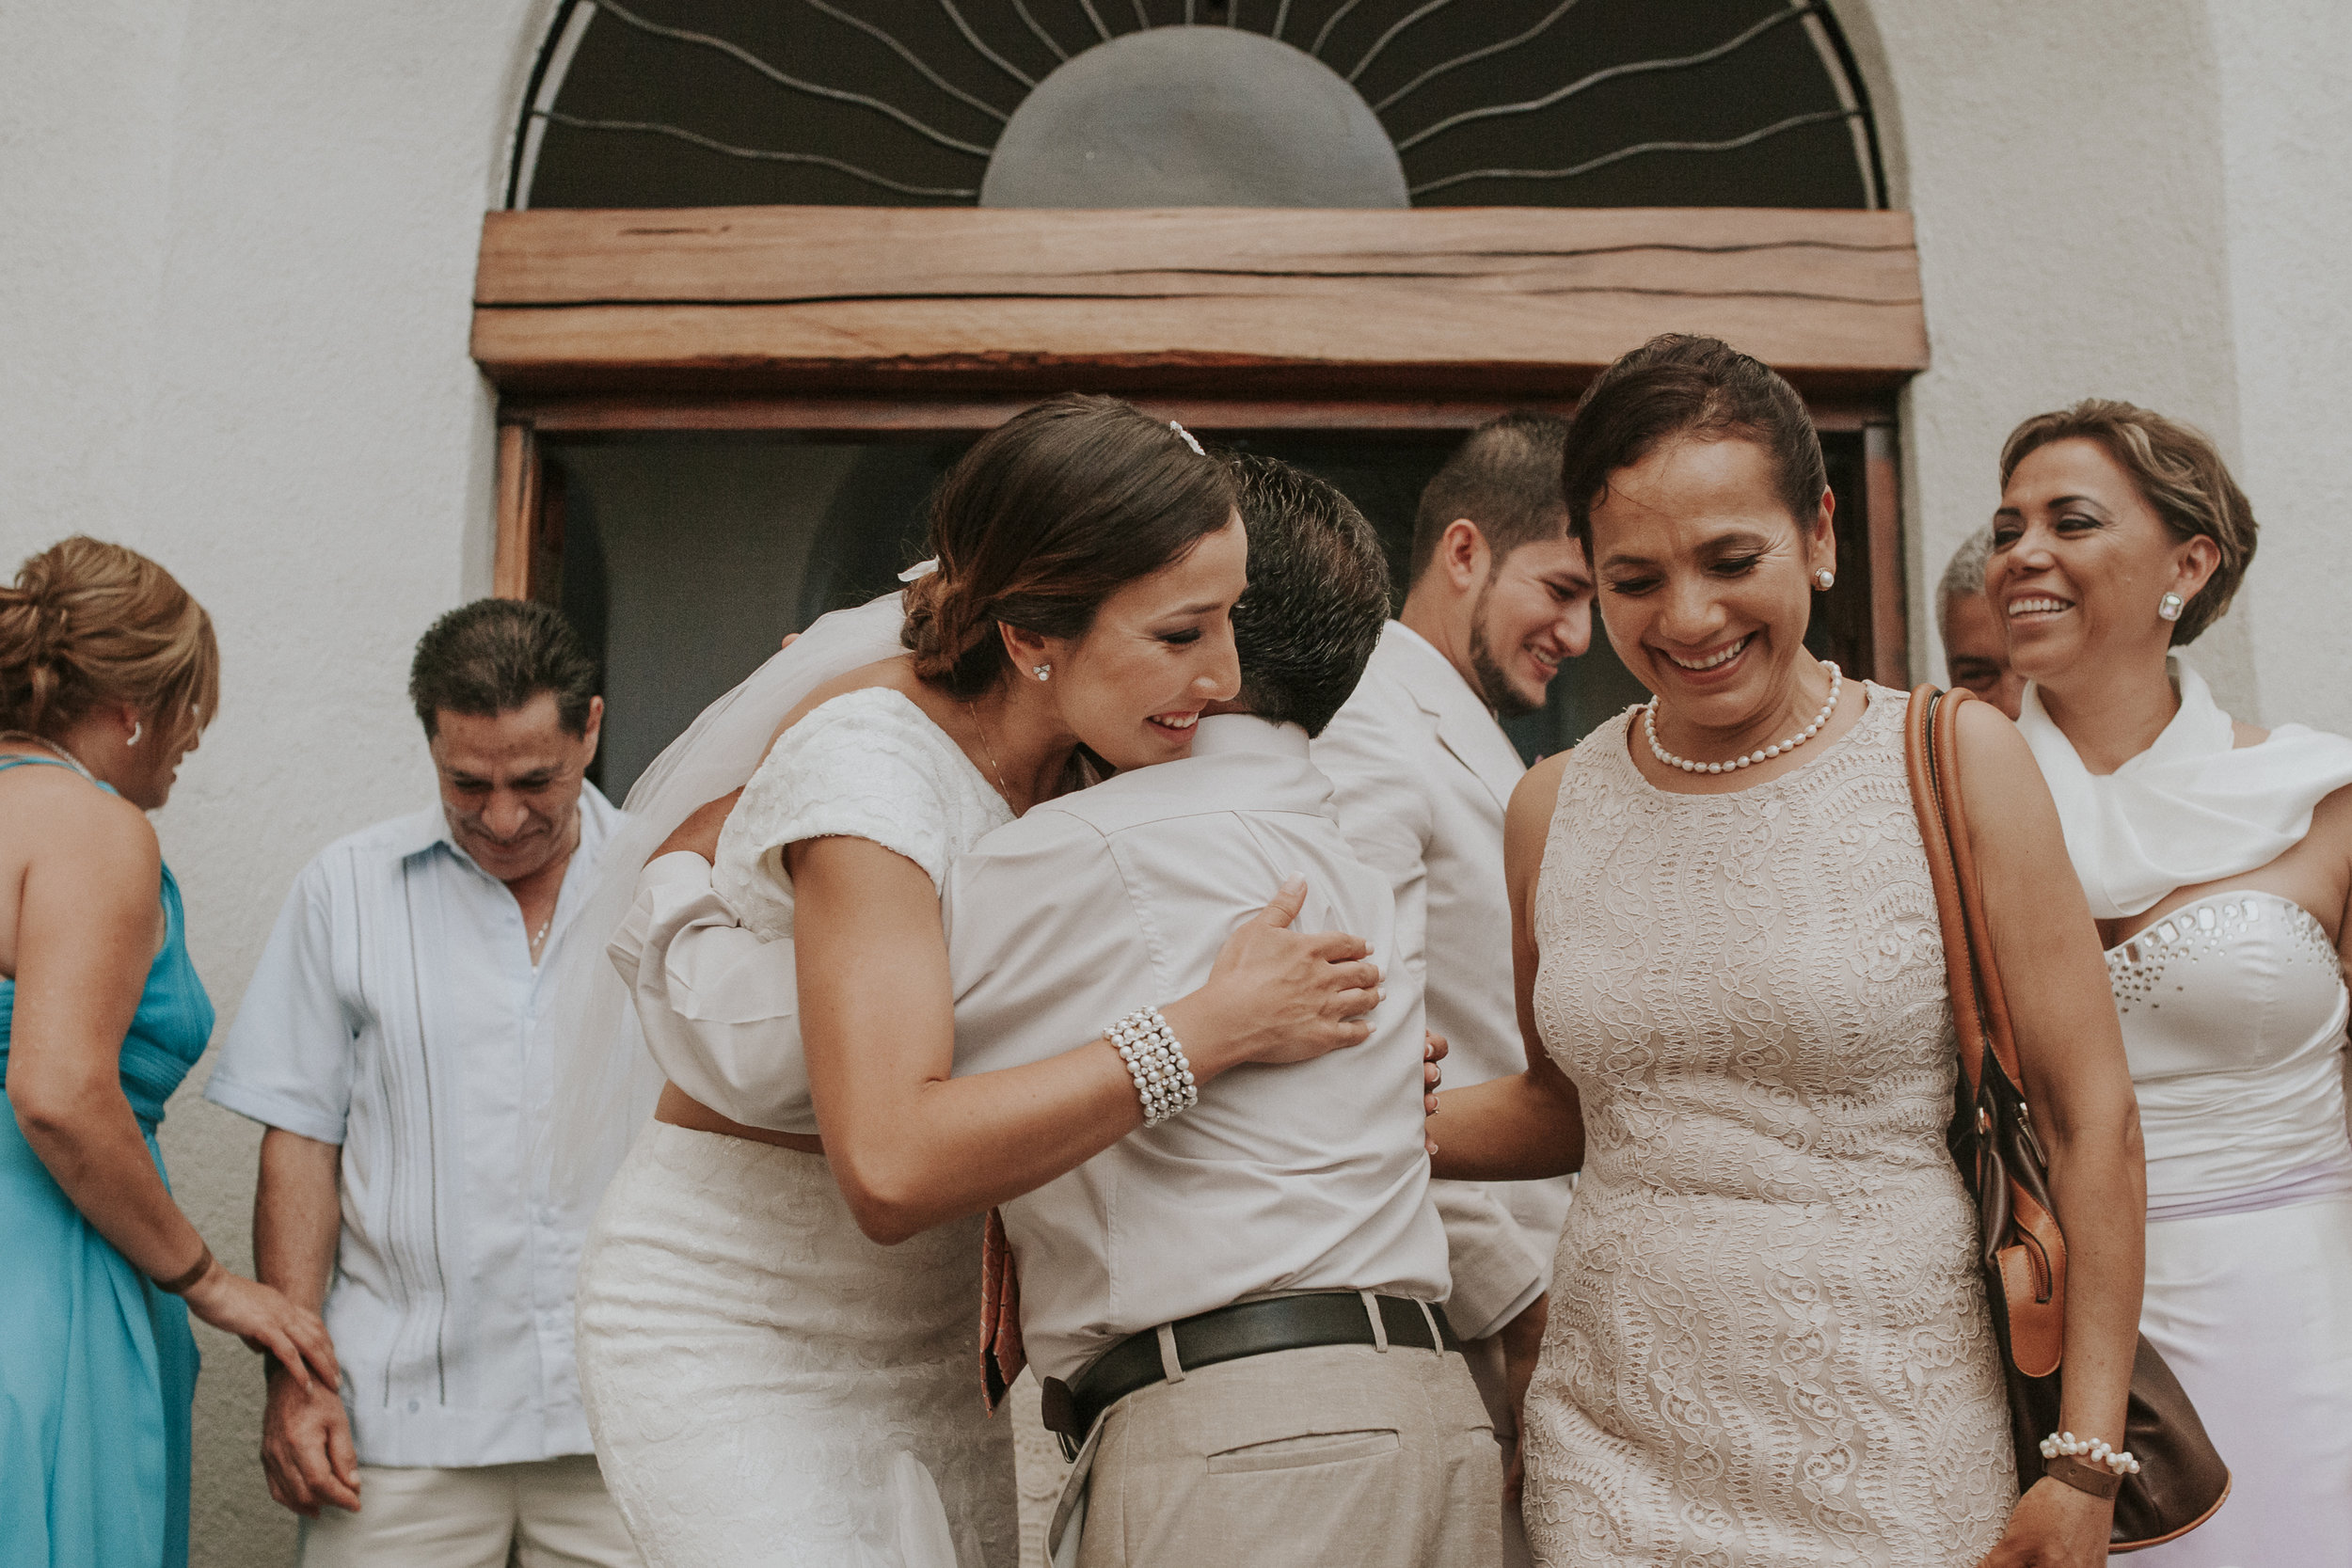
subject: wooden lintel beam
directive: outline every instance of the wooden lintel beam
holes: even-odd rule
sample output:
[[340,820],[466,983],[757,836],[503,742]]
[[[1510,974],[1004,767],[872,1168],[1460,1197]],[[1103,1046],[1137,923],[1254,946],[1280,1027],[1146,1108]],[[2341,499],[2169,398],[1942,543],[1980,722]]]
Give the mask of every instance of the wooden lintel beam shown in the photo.
[[1230,210],[1070,212],[827,208],[492,213],[485,222],[473,338],[475,356],[505,392],[1029,391],[1083,384],[1212,396],[1353,395],[1571,396],[1600,366],[1660,330],[1708,331],[1760,356],[1815,391],[1880,391],[1925,367],[1927,349],[1911,223],[1904,213],[1736,210],[1430,209],[1398,212]]

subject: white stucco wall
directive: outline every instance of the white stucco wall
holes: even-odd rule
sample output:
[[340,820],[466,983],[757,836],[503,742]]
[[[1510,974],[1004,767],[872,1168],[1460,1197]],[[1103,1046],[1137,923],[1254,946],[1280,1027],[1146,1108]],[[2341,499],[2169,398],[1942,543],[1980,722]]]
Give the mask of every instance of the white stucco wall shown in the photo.
[[2352,405],[2352,8],[2333,0],[2216,0],[2211,8],[2219,71],[2228,268],[2239,427],[2233,466],[2264,527],[2260,552],[2233,618],[2245,622],[2267,721],[2299,721],[2352,733],[2352,442],[2346,442],[2344,410]]
[[[505,143],[548,0],[413,0],[405,6],[301,6],[283,0],[88,0],[82,6],[12,8],[0,69],[0,566],[76,528],[124,540],[165,560],[214,610],[227,655],[227,705],[160,825],[188,894],[197,958],[227,1017],[294,869],[328,838],[424,800],[430,778],[400,690],[410,643],[431,616],[488,586],[491,404],[465,353],[479,214],[498,197]],[[1842,0],[1885,136],[1895,201],[1916,212],[1935,365],[1907,393],[1905,451],[1915,644],[1931,651],[1922,594],[1953,545],[1990,513],[1998,441],[2019,417],[2092,392],[2132,398],[2205,425],[2234,460],[2267,531],[2241,609],[2201,646],[2217,688],[2242,713],[2352,728],[2338,532],[2351,499],[2332,415],[2352,403],[2351,309],[2339,259],[2352,252],[2352,8],[2322,0]],[[197,1562],[256,1568],[288,1560],[293,1528],[263,1495],[253,1457],[260,1384],[251,1356],[209,1332],[198,1415]],[[183,1197],[224,1256],[244,1259],[255,1132],[183,1092],[164,1134]]]
[[[74,529],[122,540],[167,562],[215,616],[225,657],[225,706],[158,827],[186,890],[194,957],[227,1021],[295,869],[330,837],[429,800],[430,775],[401,690],[409,646],[434,614],[488,588],[491,404],[467,355],[469,293],[481,213],[497,198],[507,132],[545,8],[534,0],[415,0],[397,6],[290,4],[290,0],[93,0],[74,7],[10,7],[0,70],[0,562],[7,564]],[[256,1359],[225,1336],[199,1329],[205,1362],[197,1408],[196,1561],[248,1568],[291,1560],[293,1523],[265,1497],[255,1458],[261,1384]],[[198,1099],[202,1065],[172,1105],[162,1137],[181,1197],[222,1256],[245,1264],[257,1132]]]

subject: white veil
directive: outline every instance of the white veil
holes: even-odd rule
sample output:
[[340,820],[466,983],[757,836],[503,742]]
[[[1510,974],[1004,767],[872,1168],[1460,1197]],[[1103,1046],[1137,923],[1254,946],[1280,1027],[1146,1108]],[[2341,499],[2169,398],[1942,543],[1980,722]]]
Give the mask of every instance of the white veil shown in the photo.
[[644,861],[689,815],[750,780],[783,719],[819,684],[901,651],[901,596],[894,593],[861,607],[828,614],[706,709],[645,770],[625,799],[626,823],[606,845],[589,895],[559,956],[548,1018],[541,1035],[553,1057],[553,1102],[533,1157],[558,1200],[590,1212],[659,1096],[664,1079],[644,1044],[632,998],[607,955],[607,943],[628,916]]

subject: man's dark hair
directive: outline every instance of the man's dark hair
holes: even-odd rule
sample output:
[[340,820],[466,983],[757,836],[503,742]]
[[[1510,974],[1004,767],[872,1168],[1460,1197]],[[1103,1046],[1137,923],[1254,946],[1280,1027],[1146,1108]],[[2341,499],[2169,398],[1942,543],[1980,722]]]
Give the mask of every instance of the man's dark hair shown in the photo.
[[1240,455],[1230,460],[1248,544],[1248,585],[1232,614],[1244,701],[1262,719],[1301,725],[1311,736],[1319,735],[1352,693],[1381,635],[1389,611],[1389,575],[1377,533],[1354,504],[1332,484],[1272,459]]
[[410,673],[409,695],[429,739],[436,736],[440,712],[489,717],[525,705],[542,691],[554,694],[561,728],[576,736],[584,735],[598,683],[596,667],[575,630],[558,610],[536,601],[485,598],[451,610],[437,621],[418,642]]
[[1520,546],[1565,536],[1566,514],[1560,484],[1562,454],[1568,428],[1565,419],[1536,410],[1518,410],[1501,416],[1475,429],[1425,487],[1418,507],[1410,554],[1412,580],[1417,582],[1435,558],[1443,531],[1455,519],[1470,520],[1486,542],[1496,567]]

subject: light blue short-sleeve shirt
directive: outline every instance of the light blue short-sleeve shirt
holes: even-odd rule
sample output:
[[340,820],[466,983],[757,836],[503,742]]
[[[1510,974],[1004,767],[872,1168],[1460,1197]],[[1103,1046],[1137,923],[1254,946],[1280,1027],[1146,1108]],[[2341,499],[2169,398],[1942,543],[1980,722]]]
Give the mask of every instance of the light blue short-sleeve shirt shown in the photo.
[[581,790],[581,839],[567,869],[542,963],[534,968],[516,900],[454,845],[439,807],[369,828],[327,847],[297,877],[223,1045],[205,1097],[261,1123],[341,1147],[342,1240],[325,1314],[341,1363],[359,1462],[389,1466],[475,1466],[592,1451],[573,1361],[573,1285],[589,1214],[553,1199],[531,1157],[553,1101],[552,1054],[532,1037],[552,1006],[561,945],[610,935],[571,929],[591,890],[602,847],[626,818],[590,784]]

